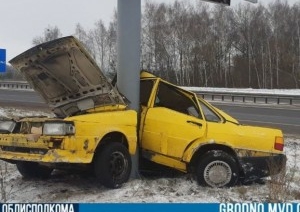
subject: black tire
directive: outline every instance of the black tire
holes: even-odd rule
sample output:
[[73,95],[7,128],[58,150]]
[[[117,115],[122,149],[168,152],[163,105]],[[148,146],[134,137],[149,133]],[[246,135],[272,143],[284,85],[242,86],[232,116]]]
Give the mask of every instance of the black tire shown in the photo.
[[238,165],[235,159],[229,154],[223,151],[219,150],[213,150],[204,154],[198,161],[196,172],[197,180],[199,184],[203,186],[218,187],[229,187],[234,186],[237,182],[239,178],[239,170]]
[[126,147],[119,143],[111,143],[106,145],[103,149],[96,153],[94,161],[94,168],[95,174],[101,184],[109,188],[117,188],[121,187],[123,183],[127,182],[130,176],[131,170],[131,158],[129,153]]
[[27,162],[23,161],[25,162],[18,162],[16,165],[19,172],[24,178],[31,179],[35,178],[40,179],[45,179],[49,178],[53,170],[52,168],[45,166],[39,164],[34,162]]

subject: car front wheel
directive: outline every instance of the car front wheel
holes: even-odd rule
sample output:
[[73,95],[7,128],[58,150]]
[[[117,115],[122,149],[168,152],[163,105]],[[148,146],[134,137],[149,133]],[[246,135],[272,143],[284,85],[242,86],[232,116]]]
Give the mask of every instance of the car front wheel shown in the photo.
[[94,166],[95,173],[100,183],[109,188],[119,188],[124,183],[128,181],[130,175],[131,169],[131,158],[129,153],[126,147],[119,143],[112,143],[107,145],[100,151],[95,155]]

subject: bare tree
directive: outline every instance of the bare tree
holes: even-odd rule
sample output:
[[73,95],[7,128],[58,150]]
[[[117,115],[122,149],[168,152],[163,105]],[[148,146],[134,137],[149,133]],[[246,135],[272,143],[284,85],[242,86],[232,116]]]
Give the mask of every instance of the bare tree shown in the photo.
[[[141,68],[151,71],[170,81],[180,85],[197,86],[271,88],[300,88],[300,3],[292,5],[283,0],[276,0],[267,6],[260,5],[254,6],[241,4],[236,7],[209,6],[205,3],[199,1],[193,5],[182,0],[177,0],[170,4],[146,2],[142,17]],[[116,13],[113,19],[107,26],[101,20],[97,21],[92,29],[87,30],[77,23],[74,34],[81,41],[105,73],[111,76],[116,70],[116,62],[117,58],[116,47],[116,32],[117,20]],[[48,26],[45,30],[43,35],[34,39],[32,43],[37,44],[60,37],[61,33],[57,27]]]
[[42,43],[56,39],[63,36],[62,35],[62,34],[57,26],[51,26],[49,25],[48,27],[44,29],[44,32],[42,36],[38,36],[33,39],[32,43],[33,45],[37,45]]

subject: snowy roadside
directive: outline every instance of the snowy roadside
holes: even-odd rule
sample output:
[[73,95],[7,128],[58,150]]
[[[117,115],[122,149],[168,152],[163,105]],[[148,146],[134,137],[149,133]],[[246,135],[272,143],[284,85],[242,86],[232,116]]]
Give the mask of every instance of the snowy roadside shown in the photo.
[[[183,203],[192,202],[259,202],[270,201],[271,195],[278,194],[279,201],[293,201],[300,202],[300,164],[298,163],[300,155],[300,137],[295,137],[287,136],[286,140],[285,151],[288,159],[286,176],[279,179],[280,181],[274,184],[274,179],[267,178],[264,184],[241,185],[230,188],[217,189],[198,186],[195,180],[192,179],[190,175],[179,175],[171,178],[161,177],[152,178],[142,177],[128,182],[122,188],[115,190],[111,190],[97,184],[95,178],[87,175],[72,174],[64,172],[54,172],[50,179],[36,181],[23,179],[14,165],[0,161],[0,189],[1,191],[0,202],[104,202],[179,202]],[[52,114],[42,111],[34,111],[9,108],[0,108],[0,117],[29,116],[35,115],[52,116]]]

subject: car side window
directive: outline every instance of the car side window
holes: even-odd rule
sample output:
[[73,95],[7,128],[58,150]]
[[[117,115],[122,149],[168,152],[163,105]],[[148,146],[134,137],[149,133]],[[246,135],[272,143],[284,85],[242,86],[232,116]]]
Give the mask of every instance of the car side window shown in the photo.
[[202,102],[200,101],[199,100],[200,104],[201,107],[206,120],[206,121],[215,122],[220,122],[221,120],[219,116],[208,107]]
[[165,107],[178,112],[182,113],[199,118],[202,118],[198,108],[194,101],[186,95],[185,95],[183,91],[180,90],[173,86],[167,84],[163,82],[160,82],[158,89],[158,90],[155,101],[154,107]]
[[140,83],[140,104],[144,106],[147,106],[154,84],[154,81],[152,80],[142,80]]

